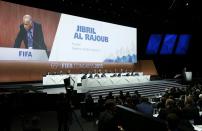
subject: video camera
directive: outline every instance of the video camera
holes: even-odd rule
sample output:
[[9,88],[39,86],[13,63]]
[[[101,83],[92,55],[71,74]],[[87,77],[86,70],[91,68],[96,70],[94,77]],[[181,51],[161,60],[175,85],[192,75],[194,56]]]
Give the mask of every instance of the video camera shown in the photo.
[[69,103],[75,106],[77,102],[77,92],[78,91],[74,90],[74,84],[72,84],[72,82],[75,83],[74,79],[70,78],[72,77],[67,77],[69,78],[64,79],[64,84],[66,92],[66,98],[68,99]]

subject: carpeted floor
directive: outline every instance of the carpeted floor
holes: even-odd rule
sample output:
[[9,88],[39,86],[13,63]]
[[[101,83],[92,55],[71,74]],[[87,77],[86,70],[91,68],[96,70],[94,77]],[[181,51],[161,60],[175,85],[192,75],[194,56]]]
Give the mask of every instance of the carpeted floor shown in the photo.
[[[25,113],[21,115],[15,115],[11,120],[11,131],[23,131],[23,126],[26,127],[30,125],[31,124],[31,120],[33,117],[37,118],[39,122],[38,127],[42,128],[41,129],[41,131],[58,131],[57,113],[55,112],[37,112],[33,113]],[[72,121],[69,125],[70,129],[70,131],[82,131],[82,127],[83,129],[83,131],[97,131],[97,126],[95,122],[95,120],[87,120],[81,117],[80,110],[78,109],[76,110],[74,110],[72,117]],[[80,125],[81,123],[81,127]]]

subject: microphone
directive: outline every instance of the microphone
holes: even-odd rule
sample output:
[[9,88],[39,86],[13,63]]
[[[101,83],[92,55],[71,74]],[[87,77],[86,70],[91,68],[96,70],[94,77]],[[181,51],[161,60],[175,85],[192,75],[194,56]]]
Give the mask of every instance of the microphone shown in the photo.
[[75,83],[76,83],[74,79],[70,76],[69,78],[74,82],[73,84],[73,88]]

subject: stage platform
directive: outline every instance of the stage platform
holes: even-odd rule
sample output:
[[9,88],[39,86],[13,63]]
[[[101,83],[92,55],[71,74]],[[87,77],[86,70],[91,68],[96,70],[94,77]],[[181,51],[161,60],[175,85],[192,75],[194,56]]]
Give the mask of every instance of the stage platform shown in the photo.
[[175,81],[165,80],[154,80],[156,81],[142,82],[144,83],[128,84],[121,85],[107,86],[100,87],[82,88],[78,88],[79,91],[84,93],[90,93],[94,99],[98,99],[99,95],[102,95],[103,97],[107,96],[109,92],[112,92],[114,96],[120,95],[119,94],[119,92],[122,91],[124,92],[124,94],[129,91],[132,96],[136,90],[137,91],[143,96],[148,97],[157,97],[161,96],[166,92],[164,91],[168,88],[176,87],[177,88],[186,87],[186,85],[184,85],[180,84]]
[[[126,92],[130,92],[131,96],[136,90],[143,96],[148,97],[153,97],[160,96],[164,94],[166,89],[169,88],[175,87],[177,88],[186,87],[186,85],[183,85],[174,80],[153,80],[155,81],[151,81],[140,83],[129,84],[115,85],[107,86],[87,87],[77,86],[77,87],[73,89],[77,91],[77,93],[87,94],[86,93],[93,95],[92,96],[95,100],[98,99],[99,95],[102,95],[104,98],[110,92],[112,92],[114,96],[119,95],[119,91],[123,91],[125,95]],[[24,84],[14,84],[0,85],[1,89],[14,90],[29,89],[34,92],[43,92],[49,94],[53,94],[66,93],[64,86],[64,84],[54,85],[44,85],[41,83],[28,83]]]

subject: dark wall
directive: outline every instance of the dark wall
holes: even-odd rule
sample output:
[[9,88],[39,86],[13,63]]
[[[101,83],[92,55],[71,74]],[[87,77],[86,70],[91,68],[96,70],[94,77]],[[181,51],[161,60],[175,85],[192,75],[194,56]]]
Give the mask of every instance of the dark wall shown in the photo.
[[[200,57],[202,54],[202,50],[201,52],[202,47],[201,40],[201,36],[199,32],[202,30],[202,26],[197,26],[192,23],[188,24],[190,25],[184,26],[184,28],[180,27],[177,28],[172,25],[166,25],[163,27],[154,27],[146,28],[139,29],[138,34],[138,59],[152,59],[154,62],[159,74],[160,75],[164,76],[166,73],[167,77],[172,77],[179,73],[181,73],[183,68],[187,67],[188,70],[193,72],[193,76],[196,77],[201,76],[202,73],[201,70],[202,65],[200,61]],[[150,55],[146,54],[146,49],[149,38],[151,34],[156,34],[164,34],[162,35],[168,34],[191,34],[191,38],[188,49],[187,54],[183,55],[178,55],[174,54],[170,55],[161,55],[158,53],[154,55]]]

